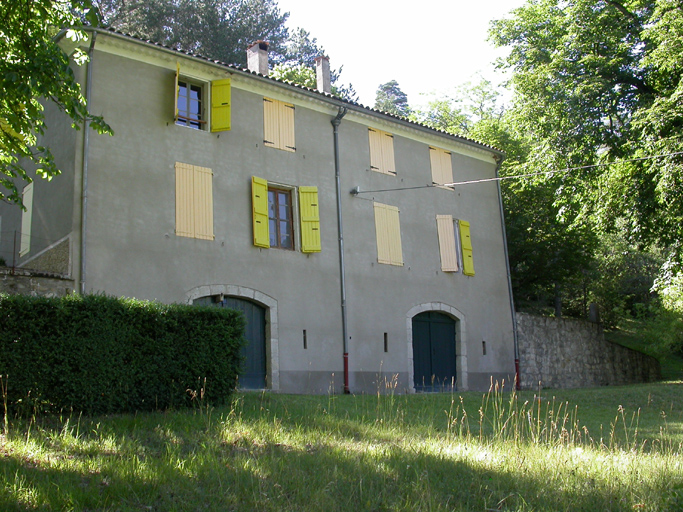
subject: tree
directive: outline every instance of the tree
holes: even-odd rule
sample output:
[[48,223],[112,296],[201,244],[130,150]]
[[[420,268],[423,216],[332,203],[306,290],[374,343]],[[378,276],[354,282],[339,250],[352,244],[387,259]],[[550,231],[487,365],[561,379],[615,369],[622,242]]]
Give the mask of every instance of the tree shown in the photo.
[[374,108],[392,114],[399,116],[408,117],[410,110],[408,103],[407,95],[401,90],[396,80],[392,80],[379,86],[377,90]]
[[[59,173],[50,148],[39,145],[39,137],[45,132],[44,101],[51,101],[72,119],[72,128],[78,129],[82,124],[89,125],[101,133],[113,133],[103,119],[90,113],[70,65],[69,58],[54,40],[58,28],[71,27],[64,35],[73,41],[81,41],[85,36],[81,29],[85,23],[96,24],[98,20],[89,0],[68,0],[57,2],[50,0],[23,0],[0,3],[0,83],[3,93],[0,97],[0,184],[0,200],[22,204],[16,180],[32,181],[29,169],[35,168],[35,174],[49,179]],[[87,61],[87,55],[77,49],[72,58],[77,65]]]
[[631,242],[643,247],[654,244],[672,247],[675,259],[681,259],[683,232],[683,158],[677,152],[682,150],[683,108],[681,104],[681,62],[683,42],[683,8],[679,2],[671,0],[535,0],[514,11],[512,18],[493,22],[490,36],[497,45],[509,47],[510,53],[500,65],[511,70],[515,94],[513,113],[520,130],[524,130],[534,142],[532,156],[534,169],[582,168],[563,174],[556,199],[561,211],[577,219],[588,218],[602,232],[620,230]]

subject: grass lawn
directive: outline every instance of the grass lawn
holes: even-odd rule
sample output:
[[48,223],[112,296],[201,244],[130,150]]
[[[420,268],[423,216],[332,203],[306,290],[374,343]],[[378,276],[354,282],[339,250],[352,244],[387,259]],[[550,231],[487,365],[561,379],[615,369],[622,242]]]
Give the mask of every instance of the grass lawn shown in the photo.
[[160,413],[88,418],[73,416],[10,422],[2,442],[0,462],[0,510],[151,511],[309,510],[540,511],[683,511],[683,382],[667,382],[658,384],[579,390],[542,390],[540,394],[507,392],[404,395],[389,394],[356,396],[297,396],[266,393],[239,393],[229,406]]

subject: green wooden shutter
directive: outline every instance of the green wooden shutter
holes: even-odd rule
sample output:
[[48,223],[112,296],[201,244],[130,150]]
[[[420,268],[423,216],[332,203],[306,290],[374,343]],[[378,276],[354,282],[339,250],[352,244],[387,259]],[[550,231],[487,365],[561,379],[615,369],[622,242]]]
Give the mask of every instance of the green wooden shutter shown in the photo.
[[317,187],[299,187],[299,199],[302,249],[303,253],[321,252],[321,243],[319,213],[318,198],[318,192]]
[[252,195],[253,217],[253,231],[254,245],[258,247],[270,248],[269,224],[268,207],[268,184],[267,180],[253,176],[252,179]]
[[475,274],[473,262],[473,254],[470,233],[470,225],[468,221],[459,220],[461,242],[463,257],[463,272],[465,275],[474,276]]
[[437,215],[436,218],[442,271],[447,272],[458,272],[458,264],[456,248],[455,233],[452,215]]
[[211,87],[211,132],[226,131],[231,129],[231,79],[212,80]]

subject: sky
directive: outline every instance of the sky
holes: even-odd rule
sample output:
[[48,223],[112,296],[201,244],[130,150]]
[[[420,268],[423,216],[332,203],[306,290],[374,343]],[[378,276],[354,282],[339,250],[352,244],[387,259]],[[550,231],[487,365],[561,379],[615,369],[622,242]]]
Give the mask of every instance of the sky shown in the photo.
[[333,69],[343,66],[340,82],[346,84],[351,83],[358,94],[360,103],[373,107],[378,86],[391,80],[396,80],[412,106],[427,104],[429,93],[447,94],[457,86],[467,82],[478,83],[480,75],[497,84],[503,81],[503,75],[495,71],[493,61],[506,53],[486,41],[490,20],[503,18],[513,9],[524,4],[526,0],[424,0],[420,1],[350,0],[330,3],[310,0],[277,0],[281,12],[289,12],[288,28],[293,29],[301,27],[308,31],[326,51]]

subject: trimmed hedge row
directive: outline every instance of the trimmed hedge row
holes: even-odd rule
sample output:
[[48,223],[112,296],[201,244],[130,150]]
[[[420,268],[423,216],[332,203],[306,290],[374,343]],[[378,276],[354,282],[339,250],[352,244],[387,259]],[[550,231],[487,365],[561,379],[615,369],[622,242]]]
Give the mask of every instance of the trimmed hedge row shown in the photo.
[[241,363],[240,351],[244,341],[244,319],[241,313],[229,309],[167,304],[94,295],[45,298],[0,294],[0,374],[7,387],[8,408],[14,412],[55,412],[71,409],[89,414],[96,414],[156,410],[186,406],[192,404],[192,391],[200,392],[205,404],[223,404],[234,390]]

